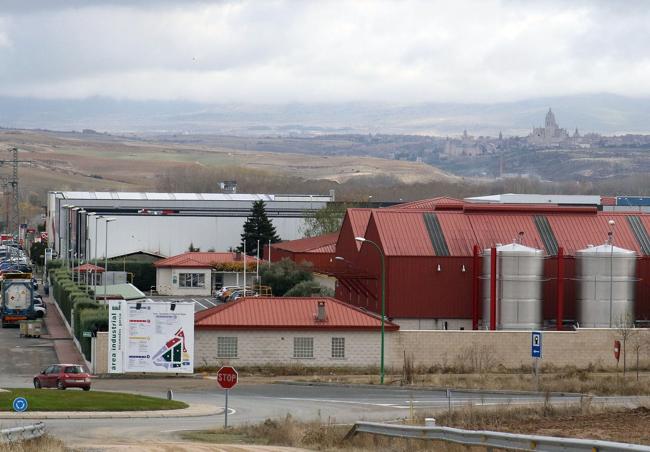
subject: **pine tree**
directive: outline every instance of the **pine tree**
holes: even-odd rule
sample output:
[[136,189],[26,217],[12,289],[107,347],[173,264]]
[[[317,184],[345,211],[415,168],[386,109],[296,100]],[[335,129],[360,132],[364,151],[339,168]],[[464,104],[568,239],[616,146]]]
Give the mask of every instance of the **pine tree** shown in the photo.
[[276,243],[280,241],[274,226],[267,216],[264,201],[260,200],[253,203],[252,210],[243,227],[243,232],[241,235],[242,241],[239,250],[243,251],[245,242],[246,246],[246,252],[248,255],[255,256],[257,251],[257,244],[259,239],[260,247],[260,255],[264,245],[271,241],[271,243]]

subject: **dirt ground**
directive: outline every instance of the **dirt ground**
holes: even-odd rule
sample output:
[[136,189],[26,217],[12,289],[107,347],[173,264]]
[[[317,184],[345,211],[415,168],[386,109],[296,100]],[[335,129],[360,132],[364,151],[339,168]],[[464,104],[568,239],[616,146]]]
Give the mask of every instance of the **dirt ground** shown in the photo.
[[548,436],[555,436],[615,441],[650,445],[650,409],[645,407],[624,411],[618,411],[571,416],[562,416],[555,418],[540,419],[525,421],[507,421],[501,424],[500,431]]

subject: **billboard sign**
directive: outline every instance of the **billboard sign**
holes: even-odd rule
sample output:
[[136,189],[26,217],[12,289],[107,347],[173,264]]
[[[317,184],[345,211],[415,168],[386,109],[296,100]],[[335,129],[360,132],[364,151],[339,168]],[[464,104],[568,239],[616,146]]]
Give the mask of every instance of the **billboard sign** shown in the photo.
[[[111,314],[113,304],[119,303],[122,307],[120,311],[123,315],[122,330],[113,334],[113,327],[119,327],[119,323],[111,321],[113,317],[109,317],[109,372],[114,373],[139,372],[158,373],[193,373],[194,317],[194,307],[192,303],[157,301],[109,301]],[[121,361],[121,365],[112,366],[112,338],[121,334],[120,348],[114,356]]]

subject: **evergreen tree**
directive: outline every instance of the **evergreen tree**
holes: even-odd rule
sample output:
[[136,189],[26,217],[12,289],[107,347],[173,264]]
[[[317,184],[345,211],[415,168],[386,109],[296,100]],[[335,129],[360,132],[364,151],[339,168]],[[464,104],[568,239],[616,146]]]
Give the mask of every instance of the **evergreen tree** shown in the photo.
[[264,245],[271,241],[271,243],[276,243],[280,241],[274,226],[267,216],[264,201],[260,200],[253,203],[252,210],[243,227],[243,232],[241,235],[242,241],[239,250],[243,251],[245,243],[247,255],[256,256],[257,248],[258,239],[260,244],[260,257]]

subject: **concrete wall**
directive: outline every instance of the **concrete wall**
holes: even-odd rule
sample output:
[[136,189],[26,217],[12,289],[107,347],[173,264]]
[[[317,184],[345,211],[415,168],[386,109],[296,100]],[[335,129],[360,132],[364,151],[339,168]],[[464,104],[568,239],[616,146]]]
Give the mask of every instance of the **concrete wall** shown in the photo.
[[445,322],[446,324],[447,330],[459,330],[462,328],[466,330],[471,330],[472,326],[472,322],[471,319],[451,319],[413,318],[396,318],[391,320],[400,326],[400,328],[406,330],[445,330]]
[[[507,368],[514,368],[531,365],[531,331],[426,331],[400,330],[399,334],[393,336],[390,349],[392,353],[388,358],[391,367],[402,368],[404,353],[413,356],[414,366],[463,366],[468,367],[475,361],[496,366],[501,365]],[[577,331],[566,332],[548,331],[543,332],[543,358],[540,365],[570,366],[585,368],[591,365],[609,368],[617,366],[613,353],[614,340],[621,340],[620,334],[616,330],[600,329],[581,329]],[[650,329],[637,329],[632,331],[635,336],[650,341]],[[632,345],[634,338],[628,342],[627,351],[628,366],[636,360]],[[642,351],[641,360],[647,362],[648,352]]]
[[[379,366],[380,354],[380,332],[326,331],[292,330],[275,331],[271,330],[195,330],[195,367],[216,366],[226,364],[243,366],[250,365],[293,365],[316,366],[347,366],[352,367]],[[217,352],[217,340],[218,336],[236,336],[238,344],[238,357],[233,359],[220,359],[216,356]],[[293,358],[293,337],[314,337],[314,358]],[[331,341],[331,337],[345,337],[345,358],[331,358]],[[386,333],[387,357],[392,343],[391,336],[397,333]]]

